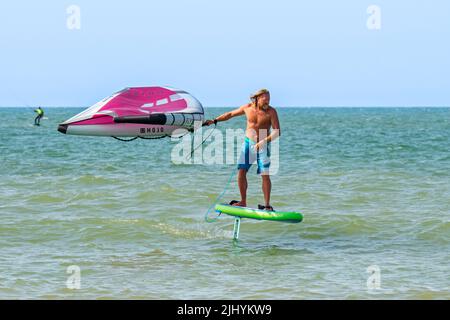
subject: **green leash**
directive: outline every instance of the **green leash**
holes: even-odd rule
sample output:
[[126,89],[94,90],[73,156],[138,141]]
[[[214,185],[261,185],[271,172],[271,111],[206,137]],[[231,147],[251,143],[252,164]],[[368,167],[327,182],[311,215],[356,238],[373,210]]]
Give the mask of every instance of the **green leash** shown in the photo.
[[220,214],[215,218],[213,219],[209,219],[208,216],[211,210],[212,209],[214,208],[218,201],[222,198],[226,191],[232,179],[237,171],[236,167],[231,173],[231,174],[229,177],[228,181],[220,195],[217,197],[213,203],[208,209],[205,214],[205,221],[208,222],[208,223],[217,221]]

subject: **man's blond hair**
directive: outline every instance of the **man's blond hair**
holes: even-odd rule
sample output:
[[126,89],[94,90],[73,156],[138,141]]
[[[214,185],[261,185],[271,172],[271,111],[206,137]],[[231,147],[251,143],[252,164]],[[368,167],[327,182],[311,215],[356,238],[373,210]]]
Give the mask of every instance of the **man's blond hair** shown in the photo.
[[253,100],[260,96],[260,95],[265,94],[270,94],[269,90],[268,90],[264,88],[262,89],[261,89],[257,91],[249,97]]
[[[255,107],[258,107],[257,103],[258,97],[264,94],[270,94],[269,90],[265,89],[260,89],[250,96],[252,103]],[[269,106],[267,105],[268,106],[263,106],[262,110],[267,110]]]

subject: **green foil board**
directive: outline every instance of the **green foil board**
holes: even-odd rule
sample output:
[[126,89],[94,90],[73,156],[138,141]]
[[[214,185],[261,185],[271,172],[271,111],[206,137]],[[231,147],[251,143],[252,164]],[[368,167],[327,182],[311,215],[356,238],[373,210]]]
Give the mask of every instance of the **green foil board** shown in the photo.
[[215,207],[215,211],[219,213],[224,213],[232,216],[244,218],[248,218],[260,220],[277,221],[282,222],[295,223],[300,223],[303,219],[303,214],[296,212],[268,211],[245,207],[237,206],[233,206],[226,204],[217,204]]

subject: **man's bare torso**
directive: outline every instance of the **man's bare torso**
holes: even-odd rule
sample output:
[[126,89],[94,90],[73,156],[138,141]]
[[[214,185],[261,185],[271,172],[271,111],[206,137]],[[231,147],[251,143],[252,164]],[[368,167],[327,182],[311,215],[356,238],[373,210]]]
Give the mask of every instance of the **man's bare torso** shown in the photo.
[[249,103],[244,109],[247,120],[246,136],[252,140],[257,142],[265,138],[269,135],[269,131],[271,127],[272,119],[274,115],[274,110],[271,106],[265,111],[255,107],[254,105]]

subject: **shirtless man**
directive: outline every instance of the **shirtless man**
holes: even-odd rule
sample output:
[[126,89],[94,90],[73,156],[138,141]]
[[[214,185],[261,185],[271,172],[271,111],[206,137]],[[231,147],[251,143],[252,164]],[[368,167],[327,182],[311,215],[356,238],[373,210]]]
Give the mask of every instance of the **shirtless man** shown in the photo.
[[259,205],[259,209],[263,209],[273,211],[273,207],[270,204],[271,182],[269,173],[270,161],[270,154],[269,143],[280,136],[280,127],[277,113],[275,109],[269,105],[270,99],[270,95],[269,91],[265,89],[261,89],[251,96],[252,102],[244,105],[234,110],[221,115],[213,120],[207,120],[204,125],[210,125],[222,121],[226,121],[237,116],[245,115],[247,119],[246,137],[242,149],[238,166],[238,184],[241,197],[241,201],[232,201],[230,204],[238,206],[247,206],[246,200],[247,186],[247,179],[246,175],[253,162],[257,162],[257,173],[261,175],[262,179],[262,189],[264,194],[265,202],[264,206]]

